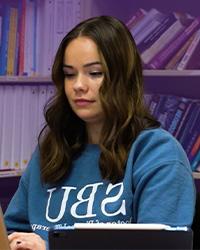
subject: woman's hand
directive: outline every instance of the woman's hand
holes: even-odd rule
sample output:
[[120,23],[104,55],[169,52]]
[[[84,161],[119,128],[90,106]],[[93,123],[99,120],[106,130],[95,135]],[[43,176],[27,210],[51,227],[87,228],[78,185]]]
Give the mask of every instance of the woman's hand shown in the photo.
[[38,235],[34,233],[28,233],[18,232],[14,232],[8,236],[9,241],[11,250],[46,250],[46,245],[44,240]]

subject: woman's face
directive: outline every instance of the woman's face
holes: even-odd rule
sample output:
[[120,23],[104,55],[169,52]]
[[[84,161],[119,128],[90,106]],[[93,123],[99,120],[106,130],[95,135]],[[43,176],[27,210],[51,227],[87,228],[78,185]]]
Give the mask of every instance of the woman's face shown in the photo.
[[72,109],[77,116],[84,121],[89,124],[90,123],[101,124],[104,118],[102,108],[99,97],[99,89],[102,83],[104,77],[103,68],[98,51],[97,47],[93,40],[87,37],[82,36],[75,39],[71,41],[65,49],[63,65],[63,69],[65,77],[64,83],[65,91],[68,101]]

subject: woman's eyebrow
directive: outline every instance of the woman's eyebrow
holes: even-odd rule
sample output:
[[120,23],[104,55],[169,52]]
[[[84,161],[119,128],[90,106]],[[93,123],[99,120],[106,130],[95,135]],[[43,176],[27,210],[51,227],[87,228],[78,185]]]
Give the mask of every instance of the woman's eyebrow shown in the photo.
[[73,66],[69,65],[63,64],[63,69],[66,68],[73,68]]
[[[87,63],[82,66],[85,67],[89,67],[95,65],[102,65],[102,63],[98,61],[94,61],[94,62]],[[63,63],[63,68],[74,68],[72,65],[64,64]]]
[[102,63],[98,61],[93,62],[89,63],[88,63],[82,66],[85,67],[89,67],[95,65],[102,65]]

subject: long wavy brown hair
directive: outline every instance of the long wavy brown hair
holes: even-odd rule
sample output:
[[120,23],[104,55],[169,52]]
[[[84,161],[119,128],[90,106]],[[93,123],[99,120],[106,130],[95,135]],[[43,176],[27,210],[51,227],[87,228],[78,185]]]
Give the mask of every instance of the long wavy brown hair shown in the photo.
[[54,184],[66,177],[70,172],[73,160],[80,155],[87,143],[87,136],[85,123],[74,114],[67,100],[64,89],[64,79],[63,66],[64,52],[69,43],[74,39],[81,36],[86,36],[93,40],[97,45],[104,71],[104,78],[103,83],[99,91],[102,107],[106,118],[103,126],[99,144],[101,151],[99,162],[99,167],[103,178],[109,180],[113,183],[123,178],[127,159],[130,147],[141,131],[148,128],[157,127],[160,125],[150,114],[144,104],[143,81],[141,60],[139,55],[132,35],[123,23],[115,18],[108,16],[99,16],[83,21],[74,28],[65,36],[60,45],[57,52],[52,69],[52,80],[56,87],[56,93],[52,100],[45,106],[45,114],[46,124],[39,136],[39,141],[41,168],[41,176],[44,183]]

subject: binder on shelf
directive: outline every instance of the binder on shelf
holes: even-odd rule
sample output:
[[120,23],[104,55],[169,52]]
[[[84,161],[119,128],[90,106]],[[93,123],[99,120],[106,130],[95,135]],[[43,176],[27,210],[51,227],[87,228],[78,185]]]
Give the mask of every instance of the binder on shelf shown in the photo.
[[21,158],[20,160],[21,152],[21,146],[23,142],[21,139],[21,135],[22,131],[21,132],[22,122],[22,110],[23,90],[23,86],[12,86],[13,90],[13,106],[12,104],[13,114],[12,140],[11,155],[11,169],[13,169],[17,171],[20,171],[21,165]]
[[21,163],[21,169],[22,171],[26,168],[31,156],[32,152],[30,138],[30,129],[32,121],[32,119],[30,111],[30,107],[32,104],[30,103],[31,97],[31,90],[29,86],[25,86],[23,87],[22,106],[22,116],[21,137],[22,142],[21,145],[21,157],[20,155]]
[[44,107],[46,103],[47,99],[47,86],[40,86],[39,89],[38,95],[39,93],[38,100],[38,108],[37,113],[38,119],[37,136],[41,130],[44,126],[45,125],[44,114]]
[[6,85],[8,86],[4,86],[4,95],[2,99],[3,103],[2,120],[2,138],[1,145],[2,143],[1,152],[1,158],[0,169],[10,169],[11,167],[11,157],[12,141],[13,123],[14,125],[13,118],[13,90],[12,86]]
[[30,86],[30,104],[31,102],[30,109],[31,118],[30,129],[30,146],[31,152],[33,152],[38,142],[37,140],[38,132],[38,111],[39,93],[39,86]]

